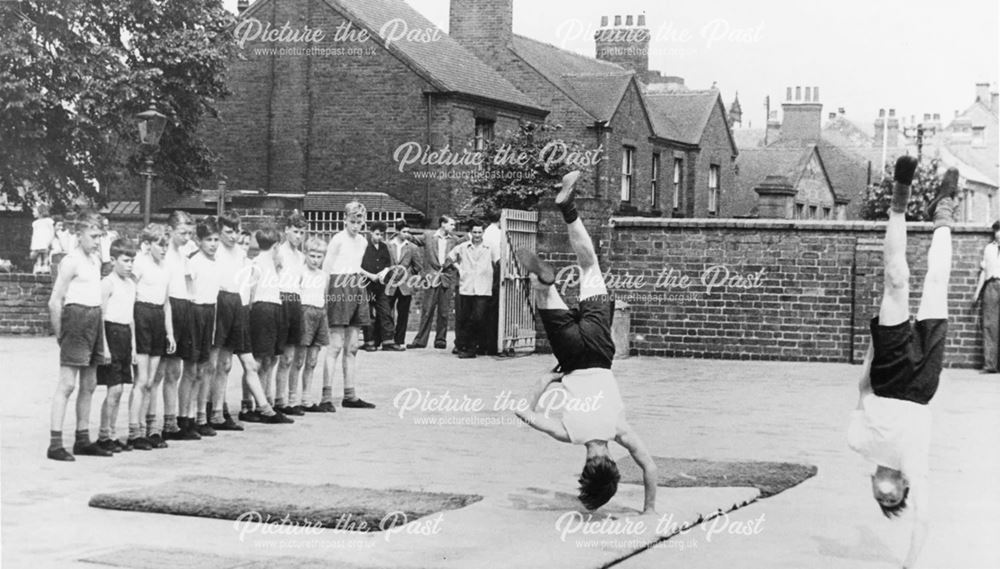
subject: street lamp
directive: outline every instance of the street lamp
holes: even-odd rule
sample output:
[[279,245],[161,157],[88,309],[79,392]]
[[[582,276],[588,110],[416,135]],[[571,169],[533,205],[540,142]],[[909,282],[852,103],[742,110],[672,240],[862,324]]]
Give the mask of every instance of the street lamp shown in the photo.
[[145,199],[144,206],[144,226],[150,224],[151,214],[151,186],[154,173],[152,169],[153,162],[152,157],[152,152],[158,145],[166,124],[166,116],[156,111],[155,105],[151,104],[148,110],[138,114],[136,118],[139,130],[140,143],[148,147],[150,151],[145,161],[146,170],[140,174],[146,177]]

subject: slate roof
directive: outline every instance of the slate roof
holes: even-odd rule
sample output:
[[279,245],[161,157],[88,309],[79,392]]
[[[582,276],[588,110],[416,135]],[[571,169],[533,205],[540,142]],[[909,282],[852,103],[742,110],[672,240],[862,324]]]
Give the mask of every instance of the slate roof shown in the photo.
[[[517,89],[512,84],[441,30],[440,38],[425,42],[402,39],[390,42],[388,49],[399,56],[419,74],[441,91],[459,93],[499,102],[509,103],[545,113],[532,99]],[[324,0],[328,5],[358,26],[367,29],[372,35],[371,41],[377,41],[384,46],[378,34],[384,25],[394,19],[400,19],[406,23],[408,29],[430,30],[438,28],[403,0]],[[243,18],[252,16],[271,2],[257,2],[243,14]]]
[[645,96],[656,135],[662,138],[695,145],[699,144],[714,107],[719,102],[719,92],[715,90],[686,91],[645,93]]
[[736,147],[742,152],[744,148],[756,148],[764,145],[764,129],[760,128],[733,128],[733,138],[736,142]]
[[633,73],[619,73],[615,74],[584,74],[566,75],[562,77],[568,88],[567,94],[594,118],[598,121],[605,122],[611,120],[632,80]]
[[526,63],[537,71],[588,114],[595,122],[609,120],[619,105],[633,73],[615,64],[577,54],[546,43],[522,36],[514,35],[510,49]]
[[[797,185],[807,165],[816,153],[819,157],[819,161],[832,188],[832,182],[824,157],[818,154],[817,145],[805,145],[773,146],[741,149],[737,163],[739,172],[736,178],[737,194],[729,198],[736,215],[748,215],[757,204],[758,197],[754,190],[770,175],[784,176],[793,187]],[[841,197],[834,191],[835,199]]]

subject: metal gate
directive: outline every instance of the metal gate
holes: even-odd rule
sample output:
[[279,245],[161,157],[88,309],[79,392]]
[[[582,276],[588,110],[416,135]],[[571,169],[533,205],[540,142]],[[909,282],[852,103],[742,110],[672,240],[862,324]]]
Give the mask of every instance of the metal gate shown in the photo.
[[503,237],[501,251],[501,276],[499,300],[498,339],[498,353],[508,355],[520,351],[534,351],[536,335],[534,313],[534,304],[527,275],[514,257],[514,251],[521,249],[537,250],[538,212],[504,209],[501,213],[500,226]]

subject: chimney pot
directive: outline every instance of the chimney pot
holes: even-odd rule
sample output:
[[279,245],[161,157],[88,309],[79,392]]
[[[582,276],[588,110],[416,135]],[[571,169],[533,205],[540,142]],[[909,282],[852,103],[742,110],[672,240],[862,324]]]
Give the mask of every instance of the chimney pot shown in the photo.
[[884,108],[880,108],[882,109],[879,109],[879,118],[884,118],[886,112]]
[[828,115],[828,119],[832,120],[837,118],[837,113],[833,112],[829,112]]
[[933,120],[938,121],[940,121],[940,113],[934,113],[933,116]]
[[801,86],[796,86],[795,89],[795,100],[797,101],[801,101]]
[[631,15],[627,15],[625,25],[628,26],[633,26],[633,16]]
[[621,26],[621,24],[622,20],[621,15],[616,15],[614,19],[614,25],[617,27]]
[[895,117],[895,109],[889,109],[889,117],[891,118]]
[[810,102],[812,98],[812,94],[811,87],[807,86],[806,88],[805,86],[805,96],[804,101],[806,102]]
[[846,111],[844,107],[839,107],[838,110],[838,114],[843,115],[847,114],[846,113]]
[[237,11],[240,16],[248,9],[250,4],[249,0],[238,0],[237,5]]
[[787,87],[786,96],[786,100],[788,101],[792,101],[792,87],[788,86],[790,87]]
[[637,25],[641,27],[645,27],[646,23],[646,18],[645,14],[641,14],[637,16]]
[[813,90],[813,101],[815,102],[819,102],[819,87],[814,85]]
[[608,16],[602,16],[601,19],[601,27],[603,28],[608,26],[608,22],[609,20]]

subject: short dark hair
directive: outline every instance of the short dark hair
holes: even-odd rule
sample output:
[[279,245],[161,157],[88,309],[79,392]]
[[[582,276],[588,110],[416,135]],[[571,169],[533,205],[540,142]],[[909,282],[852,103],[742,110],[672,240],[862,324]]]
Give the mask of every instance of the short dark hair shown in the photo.
[[616,493],[620,475],[615,462],[609,456],[599,456],[588,458],[579,479],[580,486],[579,499],[588,510],[595,510],[609,501]]
[[387,227],[386,223],[380,221],[376,221],[371,224],[370,229],[371,232],[380,231],[384,234],[386,231]]
[[403,218],[399,219],[394,222],[395,228],[397,232],[402,230],[405,229],[409,228],[409,225]]
[[302,214],[297,210],[293,210],[293,211],[279,219],[282,229],[286,230],[290,228],[308,229],[308,222]]
[[448,221],[454,221],[454,220],[451,216],[447,215],[441,215],[439,218],[439,226],[444,223]]
[[272,227],[266,227],[268,228],[261,229],[256,232],[255,237],[258,247],[261,251],[269,251],[275,243],[277,243],[280,237],[277,231]]
[[477,218],[472,218],[467,221],[467,227],[470,232],[476,227],[479,227],[485,229],[487,225],[481,220]]
[[112,241],[110,248],[110,256],[112,259],[116,259],[121,256],[132,257],[136,256],[137,249],[134,241],[128,238],[120,238]]
[[206,216],[196,224],[196,234],[199,240],[205,239],[214,234],[219,234],[220,232],[218,220],[215,216]]
[[909,487],[906,487],[903,492],[903,497],[897,504],[890,506],[885,505],[877,500],[876,501],[886,518],[890,519],[890,520],[900,516],[907,507],[907,499],[909,491]]
[[231,210],[227,210],[217,217],[220,225],[238,231],[241,223],[241,219],[238,212]]
[[1000,231],[1000,221],[995,221],[992,226],[992,229],[994,233],[998,231]]

